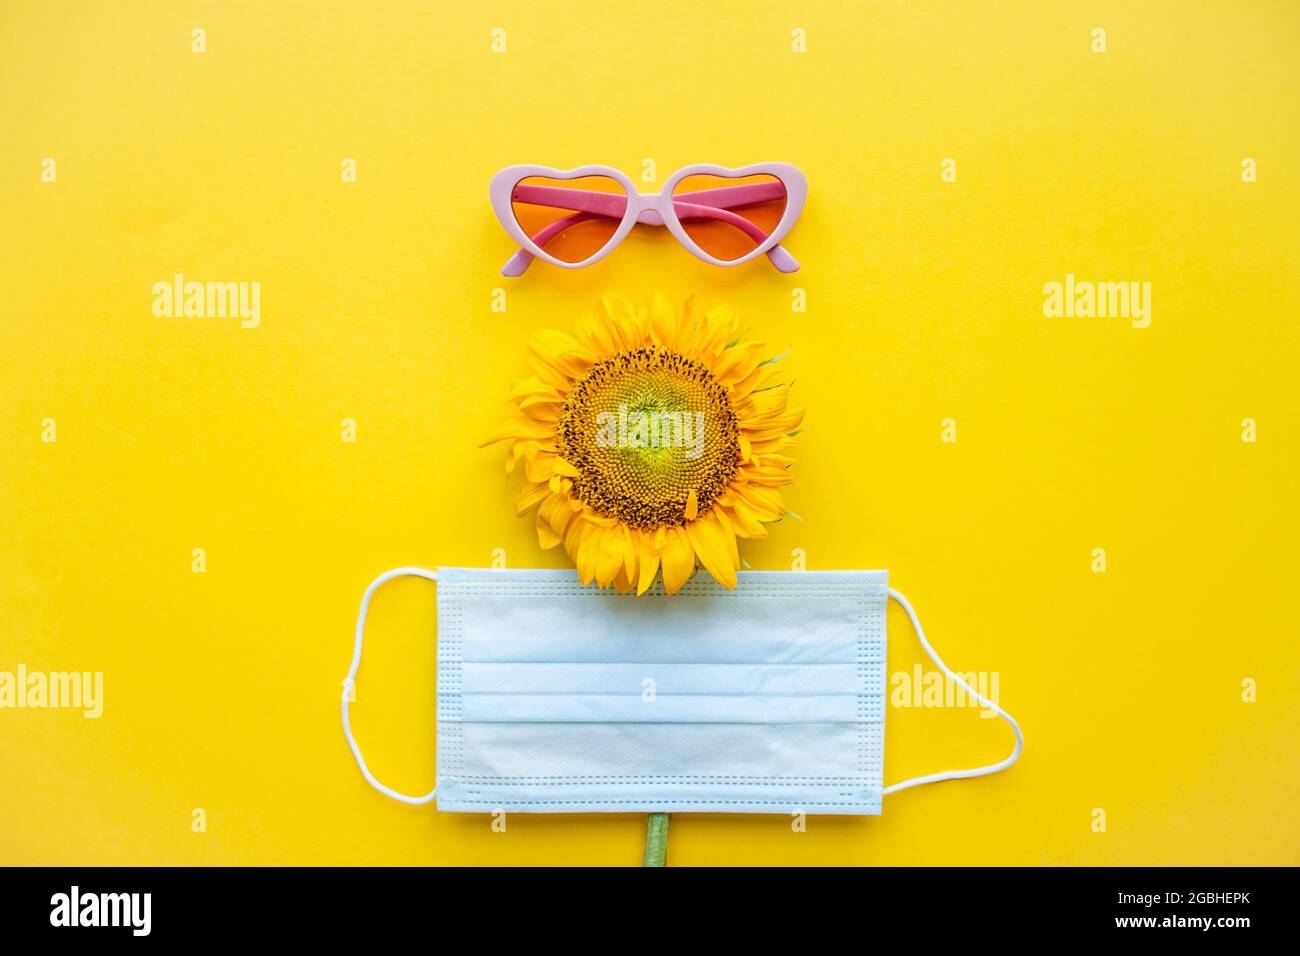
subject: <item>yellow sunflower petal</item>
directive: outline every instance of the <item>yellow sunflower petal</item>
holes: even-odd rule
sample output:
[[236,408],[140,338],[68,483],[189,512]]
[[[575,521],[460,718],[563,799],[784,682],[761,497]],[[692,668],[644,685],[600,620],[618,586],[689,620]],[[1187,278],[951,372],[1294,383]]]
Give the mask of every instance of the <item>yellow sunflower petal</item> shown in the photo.
[[581,583],[586,587],[596,578],[600,545],[605,531],[579,519],[574,521],[576,546],[576,552],[574,559]]
[[601,308],[608,320],[612,338],[619,350],[635,348],[642,345],[640,324],[636,308],[623,296],[615,292],[608,292],[601,298]]
[[579,365],[589,365],[596,357],[589,348],[573,336],[561,331],[545,328],[534,333],[528,338],[530,351],[548,359],[565,359]]
[[656,344],[671,348],[676,338],[680,317],[671,300],[663,293],[657,290],[652,294],[648,318],[649,330],[652,341]]
[[783,499],[780,493],[774,489],[738,482],[733,484],[733,488],[751,508],[758,519],[765,522],[778,520],[784,513],[784,506]]
[[[708,359],[719,357],[729,344],[733,343],[739,333],[740,319],[738,312],[729,305],[712,307],[703,317],[697,337],[696,350],[701,358]],[[764,347],[757,342],[752,345],[761,352]]]
[[516,509],[517,515],[522,516],[546,498],[550,491],[546,483],[525,482],[516,498]]
[[514,399],[520,411],[525,411],[536,406],[563,406],[564,398],[558,394],[552,389],[548,389],[546,394],[530,394]]
[[633,580],[624,569],[620,569],[613,582],[614,589],[620,594],[629,594],[633,589]]
[[623,562],[623,572],[630,583],[636,580],[637,560],[638,554],[631,528],[621,523],[618,527],[622,541],[621,547]]
[[530,421],[545,425],[554,431],[562,414],[563,406],[558,404],[548,403],[536,403],[520,409],[522,416]]
[[[785,458],[776,454],[782,450],[788,448],[794,444],[794,440],[787,435],[782,434],[764,438],[751,436],[750,441],[753,452],[755,456],[765,462],[774,462],[774,458]],[[790,458],[785,461],[792,461]]]
[[536,441],[531,440],[517,442],[507,451],[506,470],[508,474],[512,473],[518,461],[532,462],[539,454],[554,454],[556,450],[553,441]]
[[641,531],[636,531],[633,536],[637,546],[638,577],[637,586],[637,596],[645,593],[653,583],[658,573],[660,562],[660,553],[654,547],[653,536]]
[[554,463],[559,459],[553,454],[540,452],[526,462],[525,472],[526,476],[530,481],[539,482],[547,481],[555,472]]
[[745,470],[745,480],[751,484],[767,487],[777,487],[787,485],[793,482],[794,476],[787,468],[759,466]]
[[584,534],[583,523],[573,512],[562,536],[564,550],[576,567],[578,563],[577,558],[580,544]]
[[738,402],[754,392],[763,390],[788,389],[791,383],[783,380],[786,372],[781,368],[770,364],[771,358],[759,364],[750,374],[740,381],[733,384],[731,388],[734,401]]
[[540,546],[544,551],[554,547],[560,543],[561,538],[552,528],[539,509],[535,520],[535,524]]
[[670,595],[675,594],[690,577],[695,567],[695,553],[685,529],[678,527],[665,528],[665,545],[661,560],[665,591]]
[[624,567],[623,535],[626,529],[621,526],[611,528],[599,529],[599,543],[596,561],[596,583],[603,588],[609,586]]
[[562,401],[563,397],[561,393],[534,376],[517,383],[510,393],[510,399],[517,402],[521,402],[526,399],[533,399],[545,401]]
[[759,520],[753,509],[742,500],[735,498],[727,506],[736,534],[751,539],[767,537],[767,529]]
[[549,426],[520,416],[504,424],[490,437],[481,442],[478,447],[483,448],[495,443],[506,440],[525,440],[532,439],[536,440],[552,438],[555,432],[554,425]]
[[717,520],[714,512],[710,511],[706,516],[685,526],[695,553],[701,563],[717,582],[728,588],[734,588],[736,584],[735,568],[731,559],[731,547],[724,539],[724,532]]
[[719,526],[730,556],[732,569],[737,571],[740,567],[740,558],[737,538],[734,527],[725,510],[721,509],[713,509],[713,516]]
[[803,420],[804,410],[788,411],[783,409],[776,413],[747,422],[743,425],[750,433],[752,437],[769,437],[775,435],[788,435],[797,429]]
[[736,413],[745,427],[753,428],[760,423],[765,427],[771,424],[772,419],[778,419],[785,414],[788,402],[788,389],[771,389],[769,390],[755,391],[744,399],[734,403]]
[[565,531],[568,524],[575,514],[567,507],[567,498],[563,495],[551,495],[544,500],[538,510],[538,516],[540,520],[545,520],[549,527],[555,532],[558,541]]
[[530,361],[538,378],[555,389],[567,389],[572,381],[583,376],[595,360],[595,356],[587,346],[572,336],[555,330],[542,330],[531,336],[529,341]]
[[617,351],[615,339],[604,313],[598,310],[588,310],[582,314],[575,323],[575,334],[598,360],[610,357]]
[[724,385],[730,386],[745,380],[754,370],[762,359],[767,347],[761,343],[740,343],[725,349],[713,361],[713,373],[716,379]]

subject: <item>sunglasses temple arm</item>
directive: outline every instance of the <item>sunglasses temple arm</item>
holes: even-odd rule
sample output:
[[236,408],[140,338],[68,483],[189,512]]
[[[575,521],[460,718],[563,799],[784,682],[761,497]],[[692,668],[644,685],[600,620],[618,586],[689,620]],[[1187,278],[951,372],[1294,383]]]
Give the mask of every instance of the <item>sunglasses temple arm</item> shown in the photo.
[[[590,212],[578,212],[572,215],[564,217],[549,224],[530,237],[533,243],[539,248],[543,248],[546,243],[558,233],[579,222],[602,217],[604,213]],[[522,248],[502,267],[501,274],[507,277],[517,277],[524,273],[535,257],[529,250]]]
[[[506,262],[501,271],[502,275],[508,277],[517,277],[523,275],[535,257],[529,251],[521,248]],[[782,273],[792,273],[799,270],[799,264],[783,246],[778,245],[769,250],[766,254],[773,266]]]
[[784,247],[778,244],[769,250],[766,254],[773,266],[782,273],[792,273],[798,271],[800,267],[798,262],[793,257]]
[[523,275],[535,257],[527,250],[521,248],[508,260],[501,270],[501,275],[508,277],[517,277]]
[[674,203],[685,201],[698,205],[705,205],[722,209],[786,199],[786,191],[784,185],[780,183],[755,183],[714,188],[680,193],[674,196]]
[[[778,245],[770,249],[766,254],[773,266],[779,271],[786,274],[793,273],[799,270],[799,264],[783,246]],[[508,277],[517,277],[523,275],[535,257],[530,252],[521,248],[506,262],[501,271],[502,275]]]
[[[768,238],[768,234],[749,221],[727,210],[710,205],[675,201],[674,206],[680,218],[692,218],[709,219],[726,223],[735,227],[746,233],[755,243],[760,244]],[[774,267],[783,273],[792,273],[799,270],[799,264],[785,248],[778,244],[765,253]]]
[[594,215],[620,219],[625,215],[627,206],[627,195],[588,190],[519,185],[515,187],[511,198],[513,202],[585,212]]

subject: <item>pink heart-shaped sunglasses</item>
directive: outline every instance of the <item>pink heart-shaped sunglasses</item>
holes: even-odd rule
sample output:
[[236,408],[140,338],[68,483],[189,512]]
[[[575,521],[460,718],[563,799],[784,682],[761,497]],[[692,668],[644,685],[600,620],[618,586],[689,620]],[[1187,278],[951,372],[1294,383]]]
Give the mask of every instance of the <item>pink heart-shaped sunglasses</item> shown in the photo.
[[759,163],[735,169],[705,164],[688,166],[672,174],[658,194],[640,194],[627,176],[610,166],[593,165],[564,170],[532,165],[512,165],[494,175],[490,189],[491,203],[504,229],[522,247],[502,268],[503,276],[521,276],[535,257],[566,268],[580,268],[600,260],[622,241],[637,223],[666,226],[672,235],[694,255],[717,266],[736,266],[764,253],[780,272],[798,271],[798,262],[779,244],[798,219],[807,195],[807,182],[800,169],[785,163]]

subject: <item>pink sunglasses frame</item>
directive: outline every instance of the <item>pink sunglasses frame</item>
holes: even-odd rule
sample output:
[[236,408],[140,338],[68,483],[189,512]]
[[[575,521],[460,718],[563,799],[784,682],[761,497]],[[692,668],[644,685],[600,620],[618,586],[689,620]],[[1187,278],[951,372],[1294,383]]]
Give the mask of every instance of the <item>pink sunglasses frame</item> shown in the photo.
[[[799,218],[807,196],[807,180],[797,166],[767,161],[734,169],[710,164],[691,165],[678,170],[666,180],[660,193],[640,193],[627,175],[609,166],[591,165],[564,170],[529,164],[507,166],[494,176],[489,187],[492,206],[505,231],[522,247],[502,268],[502,276],[521,276],[535,257],[564,268],[581,268],[599,261],[617,246],[638,223],[664,226],[688,251],[706,262],[723,267],[737,266],[766,253],[775,268],[787,274],[799,270],[798,262],[779,244]],[[564,190],[565,202],[560,208],[574,209],[576,215],[562,218],[531,237],[518,224],[512,205],[520,181],[533,175],[563,180],[606,175],[623,186],[626,195],[585,190]],[[767,174],[779,178],[786,192],[786,208],[776,227],[767,235],[747,220],[729,212],[729,205],[740,205],[769,184],[753,184],[704,190],[691,194],[696,201],[684,204],[683,197],[673,198],[673,190],[684,177],[701,174],[730,178]],[[753,250],[731,261],[713,258],[691,239],[679,221],[679,206],[700,218],[715,218],[732,223],[760,241]],[[570,263],[548,254],[541,246],[550,236],[579,221],[597,217],[620,218],[619,226],[606,244],[587,259]],[[556,187],[525,186],[541,200]]]

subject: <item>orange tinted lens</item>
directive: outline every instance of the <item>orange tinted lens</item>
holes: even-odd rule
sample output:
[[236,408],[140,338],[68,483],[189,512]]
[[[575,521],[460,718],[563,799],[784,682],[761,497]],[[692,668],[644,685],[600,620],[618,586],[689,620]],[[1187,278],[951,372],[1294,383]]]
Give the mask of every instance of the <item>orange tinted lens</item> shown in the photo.
[[513,189],[512,206],[515,217],[524,232],[549,254],[565,262],[576,263],[587,259],[604,247],[612,237],[626,212],[627,194],[618,181],[606,176],[591,176],[565,180],[536,176],[523,179]]
[[777,226],[785,212],[787,196],[784,184],[774,175],[763,174],[748,177],[730,178],[707,175],[690,175],[677,182],[673,192],[673,200],[678,219],[689,237],[704,251],[715,258],[726,261],[735,260],[754,250]]

